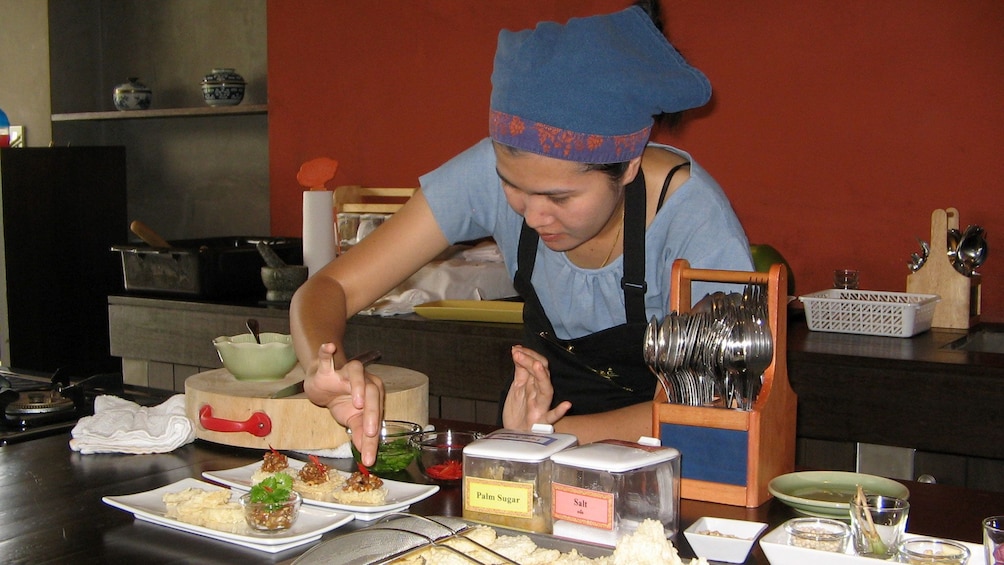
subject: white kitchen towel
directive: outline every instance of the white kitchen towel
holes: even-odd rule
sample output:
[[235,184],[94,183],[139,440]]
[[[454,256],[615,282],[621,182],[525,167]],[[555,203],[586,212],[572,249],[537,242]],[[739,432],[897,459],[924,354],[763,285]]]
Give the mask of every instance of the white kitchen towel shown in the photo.
[[414,312],[414,307],[427,302],[442,300],[494,300],[511,297],[517,295],[503,262],[480,262],[468,261],[461,258],[431,261],[396,288],[359,313],[367,315],[388,316]]
[[471,248],[461,251],[459,255],[466,261],[479,262],[495,262],[499,263],[505,260],[498,245],[493,241],[485,241]]
[[306,455],[314,455],[318,457],[333,458],[342,459],[353,458],[350,442],[348,441],[334,448],[328,449],[300,450],[293,450]]
[[429,302],[433,301],[433,297],[430,293],[420,289],[413,288],[391,292],[375,302],[368,308],[359,313],[364,315],[389,316],[414,312],[414,307]]
[[161,404],[153,407],[145,407],[121,398],[109,395],[98,396],[94,402],[94,415],[81,418],[71,432],[70,448],[84,454],[107,453],[127,453],[131,454],[166,453],[195,440],[195,429],[185,412],[185,396],[178,393]]

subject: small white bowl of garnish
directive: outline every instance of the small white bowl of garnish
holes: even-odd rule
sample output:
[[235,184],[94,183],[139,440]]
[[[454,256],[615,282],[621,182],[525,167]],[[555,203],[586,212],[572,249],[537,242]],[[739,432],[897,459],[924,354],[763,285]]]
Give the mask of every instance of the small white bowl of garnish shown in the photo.
[[702,517],[684,531],[686,538],[696,555],[708,560],[732,563],[743,563],[757,538],[767,527],[766,523],[708,517]]

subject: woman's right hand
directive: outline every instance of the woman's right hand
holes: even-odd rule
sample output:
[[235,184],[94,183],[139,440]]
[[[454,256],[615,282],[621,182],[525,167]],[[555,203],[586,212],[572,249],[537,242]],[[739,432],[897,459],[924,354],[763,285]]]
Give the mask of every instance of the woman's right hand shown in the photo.
[[571,407],[569,400],[560,403],[553,409],[549,408],[553,398],[553,390],[546,358],[533,350],[517,345],[512,348],[512,356],[515,368],[513,382],[508,392],[503,409],[503,426],[508,429],[529,431],[535,423],[552,424],[563,418]]
[[327,408],[338,423],[351,430],[352,441],[360,453],[363,465],[370,466],[375,462],[382,425],[385,393],[383,383],[379,378],[364,371],[363,363],[351,361],[336,370],[334,364],[335,344],[325,343],[318,350],[317,362],[305,381],[305,391],[312,402]]

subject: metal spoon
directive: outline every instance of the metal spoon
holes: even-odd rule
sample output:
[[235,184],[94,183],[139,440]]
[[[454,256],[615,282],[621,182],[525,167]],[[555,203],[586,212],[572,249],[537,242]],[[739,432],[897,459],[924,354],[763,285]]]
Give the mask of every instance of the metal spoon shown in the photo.
[[912,272],[916,272],[925,264],[930,252],[930,246],[927,242],[922,240],[918,236],[917,240],[921,247],[921,253],[911,253],[911,260],[908,264],[908,266]]
[[644,348],[643,353],[645,361],[650,370],[662,386],[667,398],[667,402],[671,402],[673,398],[672,393],[672,388],[666,376],[658,366],[658,359],[659,355],[658,346],[658,341],[659,324],[655,316],[652,317],[645,331],[644,342]]
[[952,228],[947,231],[947,252],[950,257],[955,256],[957,249],[962,237],[961,233],[958,229]]
[[257,320],[253,318],[249,318],[246,322],[246,326],[249,331],[253,336],[257,344],[261,344],[259,329],[259,324]]
[[957,248],[957,255],[962,267],[961,273],[971,277],[977,268],[985,262],[988,250],[983,228],[979,226],[969,226],[966,230]]

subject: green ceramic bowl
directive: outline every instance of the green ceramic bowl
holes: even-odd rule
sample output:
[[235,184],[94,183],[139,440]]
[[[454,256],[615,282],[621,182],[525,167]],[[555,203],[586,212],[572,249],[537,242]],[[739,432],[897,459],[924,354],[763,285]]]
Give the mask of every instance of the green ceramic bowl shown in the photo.
[[281,380],[296,366],[297,360],[290,335],[274,333],[260,333],[261,344],[256,343],[253,335],[249,333],[232,336],[220,336],[213,341],[224,367],[239,380],[255,381]]
[[771,494],[800,513],[812,516],[849,520],[849,504],[855,495],[857,486],[861,485],[866,494],[875,494],[904,499],[909,498],[909,490],[902,484],[893,480],[877,476],[859,473],[836,471],[808,471],[785,474],[771,480],[767,488]]

